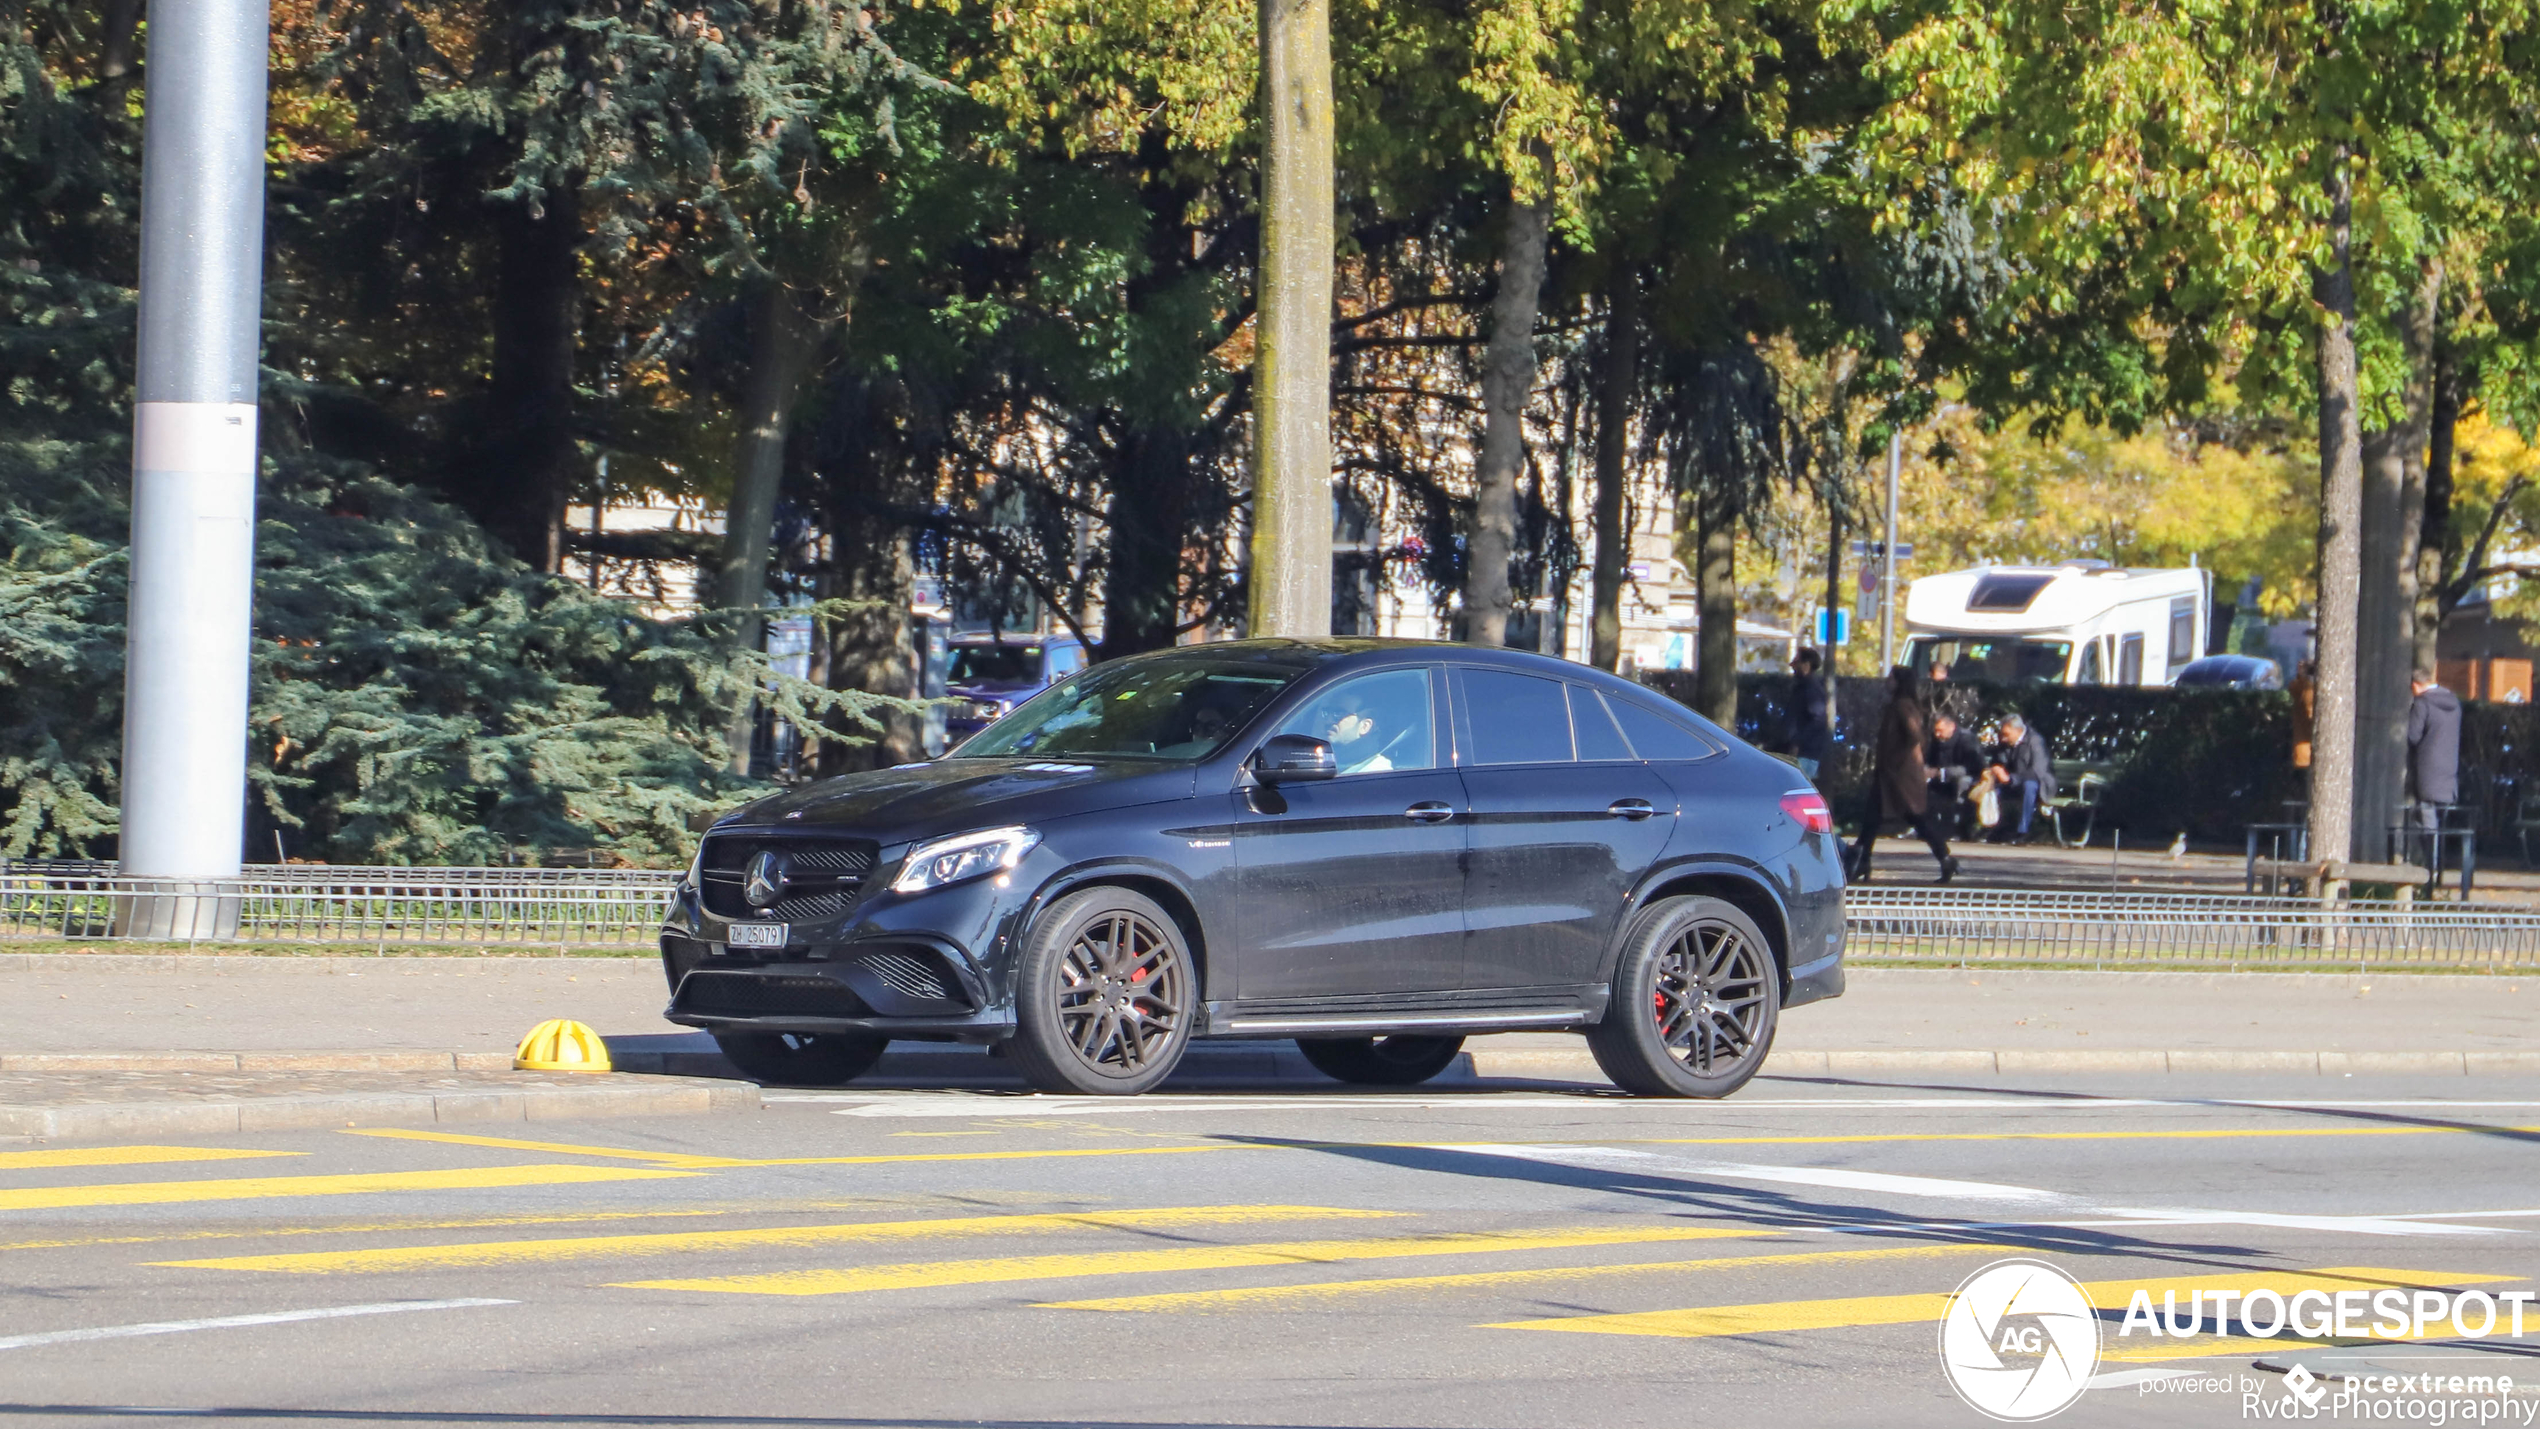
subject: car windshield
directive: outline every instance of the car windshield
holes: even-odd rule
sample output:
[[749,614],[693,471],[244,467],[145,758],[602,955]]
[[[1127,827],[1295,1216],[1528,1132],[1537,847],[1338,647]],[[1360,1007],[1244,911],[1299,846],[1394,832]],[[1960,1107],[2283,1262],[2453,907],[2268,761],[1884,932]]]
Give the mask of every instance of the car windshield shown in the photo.
[[1038,678],[1041,649],[1039,645],[991,645],[955,647],[950,653],[946,674],[947,683],[958,684],[1029,682]]
[[1249,661],[1176,658],[1125,661],[1096,666],[1049,689],[963,743],[951,756],[959,758],[1029,756],[1120,757],[1189,760],[1208,757],[1305,671]]
[[1948,680],[1967,680],[2061,682],[2065,676],[2071,650],[2069,642],[2013,638],[1958,637],[1924,638],[1912,642],[1912,667],[1921,673]]

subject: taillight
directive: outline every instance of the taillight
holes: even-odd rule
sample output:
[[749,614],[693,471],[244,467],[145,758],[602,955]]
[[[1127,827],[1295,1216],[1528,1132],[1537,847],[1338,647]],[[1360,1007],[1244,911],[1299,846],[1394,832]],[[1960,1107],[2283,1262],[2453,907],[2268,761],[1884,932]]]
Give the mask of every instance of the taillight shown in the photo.
[[1786,793],[1780,798],[1780,807],[1784,813],[1802,825],[1806,831],[1816,834],[1829,834],[1833,828],[1833,818],[1829,807],[1821,795],[1813,789]]

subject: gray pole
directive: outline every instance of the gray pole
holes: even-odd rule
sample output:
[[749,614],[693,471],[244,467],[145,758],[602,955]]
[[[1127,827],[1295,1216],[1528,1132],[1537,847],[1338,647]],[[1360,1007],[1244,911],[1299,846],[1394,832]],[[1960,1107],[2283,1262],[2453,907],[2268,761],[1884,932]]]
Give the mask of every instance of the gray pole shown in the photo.
[[1895,667],[1895,615],[1899,473],[1901,464],[1901,432],[1892,432],[1886,486],[1882,605],[1882,672]]
[[[145,105],[138,369],[120,863],[125,875],[187,879],[235,877],[242,861],[255,482],[268,15],[265,0],[156,0],[150,5]],[[123,921],[128,932],[181,937],[219,934],[217,904],[169,898],[136,900]]]

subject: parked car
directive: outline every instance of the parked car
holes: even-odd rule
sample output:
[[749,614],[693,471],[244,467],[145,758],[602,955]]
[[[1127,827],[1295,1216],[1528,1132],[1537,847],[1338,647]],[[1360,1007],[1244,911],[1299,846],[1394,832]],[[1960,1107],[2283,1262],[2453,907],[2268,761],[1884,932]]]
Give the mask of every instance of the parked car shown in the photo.
[[947,712],[947,737],[957,744],[1032,696],[1087,665],[1084,643],[1071,636],[1016,638],[971,636],[954,638],[946,655],[945,694],[956,701]]
[[2203,657],[2187,665],[2173,682],[2180,687],[2200,686],[2209,688],[2278,689],[2282,687],[2281,670],[2274,661],[2259,657],[2226,654]]
[[1193,1037],[1294,1038],[1317,1068],[1348,1082],[1405,1085],[1439,1074],[1471,1033],[1576,1028],[1616,1084],[1643,1095],[1726,1096],[1761,1067],[1783,1010],[1843,991],[1839,848],[1825,801],[1789,768],[1643,686],[1574,663],[1498,649],[1371,639],[1251,641],[1182,647],[1100,664],[1063,680],[938,760],[800,786],[741,808],[707,832],[660,937],[672,1021],[708,1030],[743,1071],[767,1081],[835,1085],[868,1070],[891,1039],[999,1042],[1035,1087],[1077,1093],[1138,1093],[1165,1079]]

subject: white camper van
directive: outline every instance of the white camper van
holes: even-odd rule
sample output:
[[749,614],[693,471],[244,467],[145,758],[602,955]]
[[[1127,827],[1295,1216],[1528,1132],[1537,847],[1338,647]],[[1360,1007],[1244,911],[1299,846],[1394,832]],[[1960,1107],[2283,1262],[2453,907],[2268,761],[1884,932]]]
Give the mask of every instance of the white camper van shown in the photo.
[[1905,606],[1908,663],[1922,674],[1941,664],[1948,678],[2168,687],[2187,664],[2206,652],[2211,572],[2203,569],[2125,569],[2092,560],[2047,567],[1989,567],[1922,578],[1911,582]]

